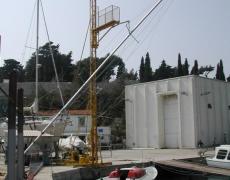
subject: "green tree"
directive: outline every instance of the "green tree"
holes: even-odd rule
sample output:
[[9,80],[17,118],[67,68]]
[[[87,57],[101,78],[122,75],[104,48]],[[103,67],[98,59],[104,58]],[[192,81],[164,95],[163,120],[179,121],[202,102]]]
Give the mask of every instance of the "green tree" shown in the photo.
[[2,67],[0,67],[0,80],[2,83],[3,79],[9,79],[10,72],[11,73],[14,69],[17,72],[18,76],[18,81],[21,82],[24,80],[24,75],[23,66],[20,64],[21,63],[13,59],[6,59],[8,60],[4,60],[4,63]]
[[194,62],[194,65],[192,69],[190,74],[195,75],[199,75],[198,62],[196,59]]
[[126,71],[125,65],[123,61],[122,60],[118,66],[116,78],[118,79],[121,78],[126,74],[127,70]]
[[153,76],[153,80],[159,80],[164,79],[171,78],[175,76],[176,69],[166,64],[165,60],[163,60],[159,68],[155,70],[155,72]]
[[182,68],[183,68],[183,74],[185,75],[189,75],[189,66],[187,58],[185,58],[185,61]]
[[144,82],[145,66],[145,65],[143,56],[142,55],[141,62],[139,72],[139,78],[140,82]]
[[90,58],[88,58],[90,57],[86,58],[80,61],[77,61],[76,66],[75,64],[74,75],[74,82],[78,84],[78,85],[82,85],[88,78],[90,73],[90,69],[89,64],[90,66],[89,62],[90,64]]
[[[113,133],[120,137],[125,136],[125,95],[124,90],[126,83],[127,82],[120,79],[117,79],[113,81],[106,81],[98,83],[99,88],[102,89],[98,92],[98,96],[97,103],[98,101],[97,110],[97,119],[98,125],[103,126],[111,126]],[[119,129],[115,129],[118,125]],[[116,121],[119,119],[119,122]]]
[[[120,57],[113,55],[104,66],[97,74],[97,82],[108,81],[112,78],[113,75],[115,75],[115,68],[118,67],[119,69],[118,77],[119,76],[120,76],[122,72],[126,71],[125,69],[125,65],[123,61]],[[89,77],[90,73],[90,64],[89,66],[90,61],[90,57],[89,57],[77,62],[75,67],[74,74],[74,82],[78,84],[78,85],[82,85]],[[97,58],[96,63],[97,61],[97,67],[104,61],[106,57],[102,57],[104,58]]]
[[222,59],[221,59],[219,64],[220,68],[220,80],[226,81],[224,72],[223,68],[224,70],[223,65]]
[[[64,81],[68,82],[72,81],[73,77],[73,72],[74,66],[72,63],[72,52],[70,52],[66,55],[59,52],[59,45],[54,45],[51,41],[51,47],[53,54],[57,72],[59,79],[59,81]],[[47,43],[43,46],[39,48],[39,62],[38,62],[40,65],[38,78],[40,82],[48,82],[54,80],[55,80],[55,74],[52,60],[50,52],[49,43]],[[25,70],[25,77],[27,81],[35,81],[35,74],[36,68],[35,70],[36,57],[36,53],[34,52],[29,60],[26,65]]]
[[218,62],[216,69],[216,73],[215,78],[220,80],[220,66]]
[[[120,69],[124,69],[121,71],[125,72],[126,71],[125,66],[125,65],[123,61],[119,56],[114,55],[112,56],[111,56],[109,60],[105,63],[103,67],[97,74],[97,82],[105,81],[109,81],[116,73],[115,74],[115,69],[119,67],[121,64],[121,67]],[[104,63],[104,61],[107,57],[107,56],[105,57],[101,57],[103,58],[98,59],[97,68],[103,61]],[[122,67],[123,66],[124,64],[124,67]]]
[[181,56],[179,52],[178,57],[178,61],[177,72],[177,76],[183,76],[184,74],[183,73],[183,69],[181,61]]
[[152,74],[153,74],[151,66],[150,57],[148,51],[145,58],[144,74],[144,81],[147,82],[151,81],[152,79]]
[[60,95],[59,95],[58,91],[54,91],[50,92],[46,91],[43,87],[39,87],[39,94],[38,92],[39,98],[38,96],[39,100],[39,109],[42,110],[47,110],[58,109],[62,108],[62,104],[60,99]]
[[135,70],[134,72],[134,69],[132,69],[128,72],[127,72],[126,76],[126,80],[132,80],[137,81],[138,79],[138,74]]

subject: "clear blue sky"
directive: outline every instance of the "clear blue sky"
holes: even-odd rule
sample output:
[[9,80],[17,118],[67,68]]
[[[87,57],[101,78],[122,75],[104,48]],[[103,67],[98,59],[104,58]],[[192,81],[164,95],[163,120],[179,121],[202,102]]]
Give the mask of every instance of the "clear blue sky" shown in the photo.
[[[145,56],[146,52],[149,51],[153,70],[160,65],[161,61],[165,59],[167,64],[177,66],[177,56],[180,51],[183,60],[187,57],[191,68],[195,59],[198,60],[199,65],[211,65],[216,66],[219,60],[223,59],[225,75],[228,76],[230,73],[230,0],[165,0],[160,6],[134,35],[139,42],[139,44],[132,38],[116,53],[121,56],[125,62],[128,69],[134,68],[135,70],[139,69],[141,56]],[[88,23],[89,15],[89,0],[43,0],[50,37],[53,42],[60,44],[60,48],[61,52],[66,53],[72,50],[75,63],[80,57],[81,52]],[[13,58],[25,64],[33,51],[27,47],[24,60],[22,59],[25,50],[24,46],[32,15],[35,0],[8,0],[0,2],[0,33],[2,37],[2,48],[0,65],[2,65],[4,59]],[[102,9],[112,4],[119,6],[121,9],[121,21],[131,20],[131,29],[138,21],[154,4],[155,0],[98,0],[98,6]],[[128,32],[125,26],[121,25],[115,29],[102,41],[98,50],[98,56],[104,56],[116,46]],[[33,22],[28,45],[34,47],[35,45],[35,27]],[[41,27],[40,44],[42,45],[47,42],[44,25],[41,19]],[[84,58],[88,56],[89,52],[88,48],[89,44],[87,42],[87,47],[84,54]]]

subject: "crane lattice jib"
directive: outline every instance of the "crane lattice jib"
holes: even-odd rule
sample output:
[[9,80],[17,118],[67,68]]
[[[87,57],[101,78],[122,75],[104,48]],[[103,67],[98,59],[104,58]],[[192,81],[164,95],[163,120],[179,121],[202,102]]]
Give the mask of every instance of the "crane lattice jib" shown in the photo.
[[[92,126],[91,130],[90,141],[91,159],[92,165],[97,164],[98,160],[98,146],[97,127],[97,116],[96,118],[97,110],[97,106],[96,87],[96,75],[95,75],[90,82],[90,105],[92,121]],[[96,53],[98,45],[97,36],[97,31],[95,30],[97,25],[97,15],[96,4],[96,0],[91,0],[90,3],[91,11],[90,9],[91,19],[91,26],[90,33],[91,31],[90,40],[90,46],[91,44],[90,53],[91,56],[90,61],[90,76],[96,69],[96,57],[97,57]]]
[[[108,7],[103,10],[99,11],[97,8],[97,1],[95,0],[90,0],[90,32],[90,51],[91,55],[90,62],[90,75],[92,75],[96,69],[97,68],[96,63],[97,53],[97,49],[99,45],[98,37],[98,33],[103,30],[107,28],[112,27],[120,23],[120,11],[119,7],[113,5]],[[89,98],[90,96],[89,104],[90,110],[91,108],[92,126],[91,131],[90,142],[91,158],[92,164],[97,164],[98,162],[98,146],[97,125],[97,107],[96,86],[96,75],[91,79],[90,83]]]

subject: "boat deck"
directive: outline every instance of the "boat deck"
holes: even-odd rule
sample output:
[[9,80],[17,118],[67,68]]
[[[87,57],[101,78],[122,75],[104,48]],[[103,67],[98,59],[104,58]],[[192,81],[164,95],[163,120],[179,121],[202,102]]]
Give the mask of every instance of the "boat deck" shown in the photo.
[[219,168],[207,166],[206,164],[202,164],[187,162],[179,160],[167,160],[165,161],[160,161],[156,162],[156,165],[161,167],[163,169],[168,167],[177,169],[178,168],[191,171],[196,171],[205,174],[213,174],[226,176],[230,176],[230,170],[228,169]]

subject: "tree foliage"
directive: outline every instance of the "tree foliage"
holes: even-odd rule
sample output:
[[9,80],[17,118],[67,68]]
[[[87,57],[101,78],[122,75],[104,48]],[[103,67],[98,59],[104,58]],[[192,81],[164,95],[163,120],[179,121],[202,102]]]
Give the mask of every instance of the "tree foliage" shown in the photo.
[[148,82],[152,80],[153,80],[153,72],[152,70],[150,57],[148,51],[146,54],[145,60],[143,56],[141,59],[140,67],[139,70],[139,78],[140,82]]
[[220,79],[220,67],[218,62],[216,69],[216,73],[215,77],[216,79]]
[[175,76],[175,68],[173,68],[170,66],[166,64],[165,60],[163,60],[159,68],[155,70],[155,72],[153,76],[154,81],[155,80],[159,80],[173,77]]
[[4,60],[4,63],[2,67],[0,67],[0,82],[2,82],[4,78],[5,79],[9,79],[9,75],[10,75],[12,71],[16,71],[18,75],[18,81],[20,82],[24,80],[24,75],[23,66],[19,63],[21,62],[19,62],[14,59],[8,59]]
[[198,62],[196,59],[194,62],[194,65],[191,71],[191,74],[194,75],[199,75]]
[[[74,66],[72,63],[72,52],[70,52],[66,55],[59,52],[59,45],[54,45],[51,41],[51,47],[53,54],[57,72],[59,79],[59,81],[62,81],[71,82],[73,78],[73,72]],[[39,73],[38,80],[41,82],[47,82],[55,80],[55,73],[51,55],[49,46],[49,42],[44,45],[45,46],[39,47],[39,61],[38,63],[40,67],[39,69]],[[26,81],[35,81],[36,63],[36,53],[34,52],[31,57],[28,61],[25,68],[25,77]]]
[[182,68],[183,70],[183,75],[189,75],[189,66],[187,58],[185,58],[185,61]]
[[[118,78],[122,76],[122,74],[126,72],[125,65],[123,61],[120,57],[114,55],[114,56],[111,57],[105,65],[104,63],[104,68],[97,73],[97,82],[105,81],[109,81],[116,73],[115,74],[115,70],[116,66],[118,68],[117,77]],[[81,85],[89,78],[90,72],[90,64],[89,66],[90,61],[90,57],[89,57],[79,61],[78,61],[75,67],[74,74],[74,80],[77,84]],[[104,61],[106,57],[102,57],[104,58],[97,58],[96,61],[97,67]]]
[[177,76],[183,76],[184,75],[183,70],[182,64],[181,61],[181,56],[179,52],[178,56],[178,60],[177,71]]
[[220,80],[226,81],[224,80],[226,80],[225,77],[224,71],[223,64],[222,60],[220,60]]
[[216,77],[215,78],[220,80],[225,81],[225,79],[226,81],[224,72],[223,67],[223,63],[221,59],[220,61],[217,65],[216,73]]
[[134,69],[131,69],[130,71],[126,73],[124,78],[127,80],[131,80],[136,81],[138,80],[138,74],[135,70],[134,72]]
[[139,78],[140,82],[145,82],[144,76],[145,74],[145,67],[144,58],[142,55],[141,62],[139,70]]
[[150,57],[148,51],[145,58],[144,71],[144,81],[147,82],[152,80],[152,74],[153,74],[151,66]]
[[123,61],[121,61],[118,66],[116,78],[119,79],[121,79],[124,75],[125,73],[126,75],[127,69],[126,71],[125,65]]
[[206,78],[207,76],[208,78],[208,74],[214,70],[214,67],[210,65],[208,66],[201,66],[198,71],[200,75],[201,74],[204,74]]

